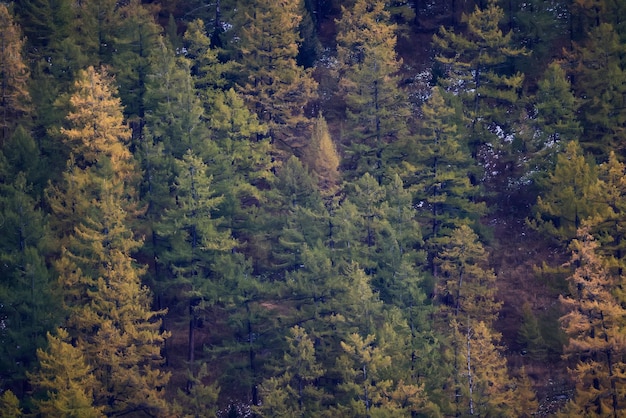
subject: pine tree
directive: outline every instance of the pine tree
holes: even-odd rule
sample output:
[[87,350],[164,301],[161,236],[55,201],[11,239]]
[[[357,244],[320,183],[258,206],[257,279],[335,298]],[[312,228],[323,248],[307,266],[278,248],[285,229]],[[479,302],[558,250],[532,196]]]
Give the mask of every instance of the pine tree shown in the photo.
[[178,389],[177,399],[181,405],[182,416],[186,418],[191,418],[200,416],[209,417],[217,417],[217,407],[218,397],[220,389],[215,382],[210,384],[206,381],[209,375],[207,363],[203,363],[195,374],[188,370],[187,383],[188,389],[186,390]]
[[587,221],[592,233],[598,240],[600,244],[599,253],[611,263],[611,271],[619,275],[624,271],[626,259],[626,242],[624,238],[623,219],[626,212],[626,165],[618,160],[617,155],[611,150],[608,161],[598,166],[598,174],[599,180],[598,187],[594,188],[589,199],[602,205],[600,213]]
[[86,57],[88,65],[100,66],[112,63],[113,56],[117,45],[117,39],[119,28],[121,21],[119,14],[119,10],[116,0],[86,0],[80,2],[75,9],[75,30],[76,42],[82,52]]
[[534,218],[530,222],[530,226],[544,231],[561,242],[566,242],[575,237],[577,230],[587,218],[600,214],[604,206],[590,199],[599,186],[596,169],[588,163],[583,155],[580,147],[577,142],[572,141],[568,144],[564,153],[558,155],[555,170],[546,180],[545,193],[537,199]]
[[395,51],[396,44],[395,25],[391,24],[383,1],[370,2],[363,0],[357,0],[353,7],[342,6],[342,17],[336,22],[338,27],[337,42],[338,66],[336,73],[339,83],[339,93],[345,102],[347,123],[342,134],[342,141],[347,145],[346,160],[343,165],[349,172],[351,178],[359,177],[366,173],[371,173],[381,185],[384,177],[388,176],[391,166],[398,164],[390,147],[407,133],[407,119],[410,113],[406,96],[398,86],[398,73],[402,64]]
[[495,288],[496,276],[492,270],[486,270],[483,266],[489,256],[475,233],[465,224],[453,231],[436,261],[440,266],[442,276],[438,291],[444,304],[443,310],[463,324],[466,317],[476,321],[483,321],[489,326],[497,316],[501,303],[495,301]]
[[544,360],[546,356],[546,344],[541,333],[538,320],[534,314],[529,303],[526,301],[522,307],[522,323],[518,332],[517,340],[522,346],[525,352],[531,359]]
[[80,40],[75,31],[76,11],[71,0],[25,0],[15,3],[15,10],[26,36],[26,53],[29,60],[31,76],[29,84],[32,103],[32,124],[25,124],[39,147],[39,161],[44,170],[39,170],[41,178],[40,182],[43,186],[49,179],[59,182],[70,152],[58,134],[62,121],[69,109],[68,101],[74,81],[80,71],[89,65],[89,59],[78,44]]
[[512,387],[506,366],[506,360],[499,345],[500,337],[492,328],[501,305],[495,298],[495,284],[496,278],[493,272],[482,267],[487,260],[487,254],[475,233],[468,226],[464,225],[454,231],[438,258],[442,274],[437,292],[442,303],[440,329],[447,334],[445,345],[445,355],[451,362],[450,382],[447,383],[450,403],[443,408],[450,408],[450,413],[465,415],[504,415],[511,411],[516,402],[512,394]]
[[207,34],[205,24],[202,20],[197,19],[189,23],[184,35],[183,44],[185,57],[191,60],[192,64],[191,71],[196,87],[202,96],[202,100],[205,105],[206,114],[210,114],[213,94],[217,91],[221,91],[233,87],[232,82],[225,75],[233,70],[234,62],[225,60],[223,51],[220,46],[215,45],[211,39],[211,34]]
[[208,174],[206,165],[193,151],[188,150],[181,160],[176,161],[177,174],[173,189],[175,206],[167,208],[157,228],[157,232],[169,241],[168,249],[163,253],[161,261],[171,270],[175,284],[189,310],[189,349],[188,362],[193,365],[196,347],[195,340],[195,330],[206,308],[214,303],[220,294],[219,285],[210,279],[213,274],[213,258],[218,254],[232,250],[235,245],[229,230],[221,227],[222,219],[212,215],[222,198],[214,195],[211,189],[212,178]]
[[506,74],[507,60],[527,53],[524,49],[515,47],[513,43],[512,32],[504,34],[499,26],[504,17],[504,10],[498,5],[496,0],[489,0],[485,8],[476,7],[472,14],[464,15],[462,21],[468,25],[466,34],[456,33],[442,27],[433,39],[437,51],[436,60],[441,65],[445,75],[440,81],[447,90],[459,93],[463,103],[463,111],[469,123],[469,143],[474,157],[478,156],[478,148],[487,143],[497,150],[504,146],[493,132],[496,125],[507,135],[512,131],[510,114],[515,107],[524,78],[521,73]]
[[576,117],[576,103],[572,88],[560,63],[555,61],[551,63],[545,71],[543,77],[538,84],[538,91],[536,97],[536,107],[537,115],[533,122],[534,131],[529,146],[531,157],[527,168],[533,177],[541,178],[554,168],[556,161],[556,156],[563,151],[567,143],[578,140],[582,132],[582,128]]
[[[0,185],[0,213],[3,237],[0,241],[0,298],[2,302],[0,309],[0,317],[3,325],[0,330],[0,337],[3,342],[0,346],[0,374],[5,388],[12,387],[16,389],[25,379],[25,373],[36,361],[36,350],[44,344],[46,332],[52,329],[63,314],[58,297],[57,288],[46,265],[45,250],[46,217],[38,207],[39,202],[31,197],[32,187],[27,183],[23,172],[18,172],[14,181],[7,180],[6,184]],[[16,390],[17,396],[23,395]]]
[[21,29],[14,19],[5,4],[0,4],[0,127],[1,131],[0,144],[4,145],[15,128],[18,120],[30,111],[30,96],[27,83],[29,76],[29,70],[22,56],[24,45]]
[[162,29],[155,20],[152,10],[138,0],[132,0],[119,9],[119,30],[116,36],[116,49],[112,59],[113,71],[119,84],[119,95],[125,107],[124,112],[129,121],[137,125],[133,127],[135,136],[139,136],[146,109],[146,87],[150,66],[150,56],[158,47]]
[[609,24],[603,23],[591,30],[588,41],[582,45],[576,44],[572,53],[567,57],[572,66],[571,73],[575,81],[573,85],[576,95],[579,99],[579,104],[577,109],[584,132],[580,139],[581,145],[585,151],[592,153],[602,160],[606,159],[611,149],[621,155],[625,152],[626,145],[622,139],[626,128],[626,107],[624,102],[626,73],[623,69],[625,48],[614,28]]
[[345,371],[344,382],[338,387],[349,394],[351,398],[350,404],[346,406],[350,412],[351,416],[370,416],[372,408],[379,406],[382,402],[386,392],[392,387],[392,381],[381,379],[383,370],[391,365],[392,358],[385,354],[382,348],[373,343],[377,340],[374,334],[370,334],[363,338],[357,332],[349,335],[348,340],[340,342],[345,354],[337,359],[341,369]]
[[624,393],[626,393],[626,370],[624,362],[626,351],[626,342],[622,330],[626,311],[614,294],[614,290],[622,281],[610,273],[603,258],[597,254],[598,244],[590,234],[587,227],[579,229],[577,237],[571,244],[572,254],[570,265],[575,266],[573,274],[568,278],[570,294],[559,298],[561,302],[569,311],[559,319],[563,328],[570,338],[565,348],[567,356],[578,360],[577,365],[571,372],[577,383],[573,406],[585,415],[609,416],[618,417],[624,408]]
[[283,368],[284,372],[277,376],[264,380],[260,388],[262,403],[255,410],[263,417],[292,416],[312,416],[321,410],[321,402],[326,396],[323,389],[316,387],[315,381],[324,374],[324,370],[317,362],[313,341],[304,328],[297,326],[290,328],[287,338],[288,349],[283,358]]
[[315,98],[317,85],[310,70],[306,70],[297,64],[298,49],[301,41],[298,29],[301,21],[302,0],[253,0],[239,4],[238,34],[240,34],[239,61],[244,77],[239,81],[240,90],[250,110],[256,113],[261,121],[268,124],[269,134],[276,143],[277,149],[292,153],[305,146],[310,137],[310,119],[305,113],[305,105]]
[[547,60],[552,59],[555,46],[560,41],[566,39],[569,35],[570,2],[556,1],[548,5],[540,0],[533,0],[527,1],[515,0],[508,3],[509,9],[507,15],[509,24],[513,32],[516,45],[524,45],[531,53],[514,58],[514,67],[531,78],[539,76],[544,69]]
[[[313,246],[324,237],[325,211],[320,193],[317,189],[314,179],[297,157],[291,156],[282,166],[279,170],[276,177],[275,188],[272,192],[266,210],[269,216],[266,226],[270,231],[267,235],[271,243],[272,259],[272,269],[291,271],[298,268],[302,265],[301,252],[305,246]],[[272,219],[270,216],[280,214],[279,219]]]
[[[248,255],[267,253],[264,242],[269,229],[264,227],[266,220],[277,220],[263,208],[270,204],[268,193],[275,178],[276,162],[271,155],[272,146],[269,138],[257,139],[267,133],[267,126],[260,123],[256,115],[247,109],[241,96],[232,89],[222,92],[216,92],[213,108],[209,117],[209,125],[216,150],[209,158],[213,163],[208,166],[208,172],[212,175],[215,193],[224,197],[218,209],[235,238],[239,240]],[[254,258],[268,260],[266,256]]]
[[192,75],[192,61],[175,53],[167,43],[165,39],[161,37],[158,41],[158,47],[152,50],[150,57],[151,65],[149,74],[147,75],[145,124],[154,141],[163,144],[164,152],[177,158],[182,158],[186,151],[190,149],[202,157],[208,156],[215,152],[209,139],[205,112],[201,99],[200,92],[196,89]]
[[135,168],[127,143],[130,138],[130,130],[124,123],[119,99],[114,96],[115,91],[105,73],[99,73],[90,66],[76,82],[76,90],[71,99],[73,110],[67,117],[69,128],[62,130],[63,136],[76,154],[62,185],[49,187],[47,191],[54,218],[69,217],[67,221],[54,223],[55,232],[63,248],[60,258],[55,262],[64,295],[64,301],[70,312],[67,324],[68,331],[88,364],[93,368],[97,383],[93,392],[93,405],[105,407],[106,414],[120,414],[143,410],[158,414],[167,414],[168,407],[162,396],[162,390],[170,376],[159,369],[162,363],[160,350],[168,334],[161,331],[158,316],[164,313],[151,311],[151,295],[139,278],[145,270],[136,266],[131,254],[142,245],[134,236],[128,225],[129,216],[136,215]]
[[433,262],[435,256],[441,249],[443,240],[450,235],[455,228],[473,221],[486,212],[485,203],[475,201],[480,188],[471,184],[470,177],[475,168],[469,152],[463,144],[457,122],[455,109],[448,103],[442,90],[436,87],[428,101],[422,107],[422,121],[415,135],[406,142],[404,168],[406,181],[414,191],[414,200],[420,208],[420,218],[433,274],[437,275],[436,266]]

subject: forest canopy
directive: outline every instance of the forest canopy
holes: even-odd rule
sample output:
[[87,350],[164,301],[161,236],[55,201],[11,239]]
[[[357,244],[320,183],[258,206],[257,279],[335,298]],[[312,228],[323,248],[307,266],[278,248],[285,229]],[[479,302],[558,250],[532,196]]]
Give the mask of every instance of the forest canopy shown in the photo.
[[42,416],[51,417],[302,417],[623,416],[626,410],[626,154],[626,0],[553,1],[213,0],[209,1],[25,0],[0,3],[0,417]]

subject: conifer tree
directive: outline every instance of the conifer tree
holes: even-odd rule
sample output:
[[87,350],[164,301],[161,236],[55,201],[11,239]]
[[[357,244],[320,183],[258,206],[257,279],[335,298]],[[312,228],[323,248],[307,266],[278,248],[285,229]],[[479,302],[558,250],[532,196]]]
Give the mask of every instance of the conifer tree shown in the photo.
[[395,51],[396,44],[395,25],[391,24],[383,1],[370,2],[365,0],[359,0],[351,7],[342,6],[342,18],[336,21],[338,28],[337,41],[339,93],[345,102],[347,123],[342,134],[342,141],[348,146],[344,166],[349,172],[351,179],[370,172],[381,185],[391,166],[398,163],[393,160],[392,144],[407,134],[407,119],[410,113],[406,96],[398,86],[398,73],[402,64]]
[[462,225],[452,234],[437,261],[440,265],[442,274],[438,291],[441,302],[441,328],[449,327],[446,340],[446,356],[450,360],[452,369],[450,374],[449,391],[450,404],[443,407],[451,409],[450,413],[465,415],[485,414],[504,415],[511,411],[516,401],[512,396],[512,388],[506,366],[506,360],[502,355],[499,345],[500,335],[491,329],[493,322],[497,316],[501,303],[495,300],[495,276],[492,270],[486,270],[481,266],[487,261],[487,254],[475,233],[468,226]]
[[432,272],[437,276],[436,266],[433,262],[434,257],[441,249],[442,243],[456,227],[473,221],[486,211],[485,204],[477,201],[478,187],[471,184],[470,177],[475,168],[468,149],[462,142],[455,110],[447,101],[441,88],[436,87],[428,101],[422,107],[423,118],[416,134],[406,141],[404,167],[406,181],[414,191],[414,200],[421,209],[420,217]]
[[500,335],[496,333],[484,321],[466,322],[462,326],[455,318],[451,322],[453,346],[458,356],[454,378],[454,405],[456,415],[505,416],[512,412],[517,400],[513,391],[514,385],[507,372],[506,360],[499,345]]
[[132,0],[119,9],[119,28],[116,37],[116,49],[112,58],[113,71],[119,84],[119,92],[124,108],[124,112],[129,121],[137,125],[132,127],[135,132],[135,136],[139,136],[146,109],[146,87],[150,66],[150,56],[158,47],[162,29],[155,21],[153,14],[148,5],[143,4],[137,0]]
[[[232,209],[227,211],[232,219],[240,218],[238,212],[246,209],[240,206],[246,201],[254,201],[263,202],[264,197],[260,189],[272,182],[274,164],[270,156],[271,145],[268,139],[257,140],[258,136],[264,135],[267,131],[267,126],[259,121],[255,114],[249,111],[245,106],[243,98],[233,89],[216,94],[213,110],[209,116],[209,125],[211,129],[211,135],[217,145],[216,153],[211,157],[216,163],[208,168],[215,179],[216,187],[225,197]],[[235,225],[231,225],[233,229],[237,229]]]
[[519,70],[528,76],[533,78],[539,76],[544,69],[546,62],[552,58],[556,43],[568,37],[570,10],[570,2],[556,1],[548,5],[540,0],[525,1],[521,0],[514,0],[508,3],[508,22],[512,30],[517,45],[524,45],[531,53],[514,58],[515,68]]
[[367,173],[350,185],[353,189],[348,191],[348,197],[341,206],[336,215],[335,225],[337,230],[335,234],[336,250],[347,251],[343,262],[358,262],[370,274],[374,274],[376,270],[378,248],[382,246],[383,237],[388,233],[390,227],[385,216],[386,208],[386,195],[384,187],[380,186],[374,176]]
[[463,225],[454,231],[448,239],[443,251],[438,255],[437,261],[440,265],[442,276],[438,291],[444,303],[444,310],[459,321],[464,321],[466,317],[478,321],[482,321],[490,325],[496,317],[501,303],[495,301],[495,284],[496,278],[493,270],[486,270],[482,267],[487,260],[488,254],[476,235],[469,226]]
[[26,36],[26,50],[30,65],[30,94],[32,102],[32,124],[23,125],[29,130],[39,149],[39,161],[46,170],[40,170],[40,182],[43,187],[49,178],[59,182],[70,152],[58,134],[63,119],[69,110],[68,101],[73,83],[79,72],[90,64],[85,52],[79,46],[80,39],[76,34],[76,21],[77,11],[71,0],[26,0],[15,3],[15,10]]
[[211,146],[204,108],[202,104],[200,95],[194,84],[191,72],[192,62],[183,56],[176,55],[164,38],[160,37],[158,41],[158,46],[153,49],[150,57],[151,63],[150,73],[147,75],[145,123],[149,133],[157,143],[162,143],[166,154],[181,159],[187,150],[192,150],[202,157],[209,155],[215,151]]
[[36,401],[36,409],[39,414],[52,417],[74,417],[97,418],[104,417],[104,406],[93,406],[93,393],[97,385],[96,379],[80,348],[71,344],[69,334],[64,328],[58,328],[55,335],[47,334],[48,346],[46,350],[38,349],[37,355],[40,363],[39,370],[30,375],[31,384],[39,390],[45,390],[47,394],[45,399]]
[[528,170],[537,178],[542,178],[553,169],[558,154],[564,150],[568,142],[578,140],[582,132],[582,128],[576,117],[576,103],[572,88],[560,63],[556,61],[551,63],[545,71],[543,77],[538,84],[538,91],[536,97],[536,107],[537,115],[533,124],[534,132],[531,133],[533,137],[528,150],[531,154]]
[[82,52],[86,56],[87,64],[97,66],[111,64],[117,44],[117,39],[120,22],[118,3],[114,0],[87,0],[79,2],[75,10],[75,32],[77,44]]
[[281,214],[280,218],[273,221],[268,216],[268,229],[276,229],[268,234],[271,241],[273,268],[290,271],[299,268],[302,264],[301,253],[305,245],[312,246],[324,238],[325,209],[314,179],[297,157],[291,156],[282,166],[277,174],[274,192],[276,196],[271,195],[267,210],[269,216]]
[[618,417],[625,407],[624,402],[626,390],[626,368],[624,362],[626,351],[626,339],[623,334],[622,329],[626,311],[614,293],[616,286],[620,285],[621,280],[610,273],[604,260],[597,252],[598,244],[590,234],[587,226],[579,229],[577,238],[571,243],[572,253],[570,264],[576,267],[572,275],[568,278],[570,294],[559,298],[561,302],[569,311],[559,319],[563,328],[570,338],[565,348],[567,356],[577,359],[577,365],[571,372],[576,381],[576,394],[568,410],[586,415]]
[[515,107],[524,77],[521,73],[507,74],[504,70],[509,59],[527,53],[524,49],[518,48],[513,45],[512,31],[504,34],[499,26],[504,17],[504,10],[498,5],[496,0],[489,0],[485,8],[481,8],[477,5],[471,14],[463,16],[463,22],[467,24],[467,34],[457,33],[442,27],[433,39],[437,51],[436,60],[442,65],[445,76],[439,80],[447,90],[459,93],[463,103],[463,111],[469,125],[468,134],[472,155],[476,157],[480,146],[488,142],[496,150],[501,149],[503,145],[493,133],[494,124],[503,130],[506,136],[512,131],[510,112]]
[[63,313],[58,300],[58,292],[46,265],[44,239],[46,231],[46,217],[38,207],[38,202],[31,197],[32,187],[27,183],[23,172],[19,172],[13,181],[6,179],[6,184],[0,185],[0,215],[2,219],[0,249],[0,317],[3,325],[0,330],[0,373],[3,388],[19,388],[19,383],[25,381],[25,373],[36,361],[36,349],[44,344],[46,332],[53,328]]
[[29,70],[22,56],[24,45],[21,29],[14,19],[5,4],[0,4],[0,127],[1,131],[0,144],[4,145],[15,128],[18,120],[30,111],[30,96],[27,83],[29,76]]
[[392,381],[385,379],[381,379],[383,369],[390,366],[392,360],[390,356],[386,355],[382,349],[374,343],[376,339],[374,334],[370,334],[364,338],[357,333],[352,333],[346,341],[341,341],[341,346],[345,353],[338,361],[347,374],[344,378],[344,383],[340,385],[340,389],[349,393],[353,399],[347,406],[353,416],[371,416],[371,410],[381,404],[385,395],[392,385]]
[[596,192],[599,185],[596,169],[588,163],[583,155],[580,147],[577,142],[571,141],[567,146],[564,153],[558,155],[555,170],[546,180],[545,193],[537,199],[534,218],[530,222],[531,226],[544,231],[556,239],[565,243],[575,237],[577,230],[587,218],[600,214],[605,207],[589,198]]
[[324,374],[324,370],[317,362],[313,341],[304,328],[297,326],[290,328],[287,338],[288,349],[283,358],[283,368],[284,372],[277,376],[264,380],[260,388],[262,404],[254,409],[263,417],[292,416],[312,416],[320,411],[322,407],[321,403],[327,396],[321,388],[316,387],[315,382]]
[[104,406],[106,414],[122,414],[140,410],[161,415],[167,413],[168,407],[161,395],[170,375],[158,369],[162,363],[160,351],[167,334],[161,331],[158,316],[164,313],[151,311],[151,295],[140,279],[144,269],[135,265],[132,254],[141,244],[134,236],[128,225],[129,216],[136,215],[136,170],[127,145],[131,131],[124,123],[119,99],[114,96],[115,90],[105,72],[100,73],[90,66],[76,82],[76,90],[70,101],[74,109],[67,117],[69,128],[63,129],[62,134],[75,153],[77,158],[70,161],[71,170],[65,173],[63,184],[47,188],[48,198],[55,218],[69,217],[68,221],[53,223],[54,231],[63,247],[61,257],[55,262],[64,295],[64,301],[70,312],[67,324],[68,331],[93,371],[97,383],[93,392],[93,405]]
[[575,44],[574,49],[567,57],[572,67],[571,72],[575,80],[573,87],[579,102],[577,110],[580,115],[580,120],[584,130],[584,135],[579,139],[584,150],[595,155],[601,160],[605,160],[611,150],[623,155],[626,148],[623,137],[626,127],[626,111],[625,98],[626,73],[623,69],[624,63],[624,46],[612,25],[603,23],[590,31],[588,41],[581,45]]
[[598,215],[588,220],[588,224],[591,228],[591,232],[598,240],[600,244],[598,252],[611,263],[611,271],[619,275],[623,273],[626,260],[626,252],[624,236],[623,220],[626,213],[626,165],[618,160],[616,153],[611,150],[608,161],[598,166],[598,172],[599,182],[589,199],[599,203],[603,207]]
[[176,161],[177,174],[173,189],[176,204],[172,207],[167,208],[157,228],[157,232],[169,240],[169,250],[163,252],[162,261],[170,270],[183,299],[189,310],[189,351],[188,360],[192,365],[195,361],[194,354],[196,349],[195,332],[197,325],[205,309],[215,302],[220,293],[217,283],[211,279],[213,268],[213,258],[219,253],[232,250],[236,243],[231,239],[229,230],[221,227],[221,219],[212,215],[222,198],[214,195],[211,189],[212,178],[208,175],[206,164],[189,149],[182,159]]
[[337,190],[340,179],[340,174],[339,170],[340,162],[340,158],[335,144],[330,134],[325,118],[320,113],[315,121],[311,141],[303,156],[303,160],[312,171],[316,174],[318,185],[320,192],[326,196],[330,196]]
[[196,87],[201,95],[205,108],[206,113],[211,115],[211,107],[213,96],[217,91],[226,90],[234,86],[225,75],[233,70],[234,63],[231,61],[225,61],[221,47],[214,44],[211,39],[211,35],[206,32],[205,24],[201,19],[197,19],[189,23],[183,38],[184,51],[185,57],[191,60],[191,74],[194,80]]
[[302,0],[251,0],[242,2],[239,6],[238,32],[240,35],[239,60],[244,77],[239,82],[240,90],[250,110],[256,113],[261,121],[268,124],[269,132],[279,149],[292,153],[306,145],[310,137],[310,119],[305,113],[305,106],[316,97],[317,84],[313,78],[310,70],[306,70],[296,63],[300,44],[299,25],[302,19]]
[[7,390],[0,397],[0,418],[18,418],[22,416],[22,410],[20,407],[20,403],[19,399],[15,396],[11,390]]
[[191,418],[200,416],[213,417],[217,417],[217,402],[220,389],[215,382],[210,384],[206,382],[209,375],[207,363],[203,363],[195,374],[189,369],[187,378],[188,382],[186,390],[179,389],[177,395],[177,399],[180,403],[181,415],[186,418]]
[[545,359],[546,353],[546,344],[541,333],[541,332],[537,318],[533,313],[529,303],[526,301],[522,307],[522,323],[518,332],[517,340],[523,347],[527,354],[531,358],[541,360]]

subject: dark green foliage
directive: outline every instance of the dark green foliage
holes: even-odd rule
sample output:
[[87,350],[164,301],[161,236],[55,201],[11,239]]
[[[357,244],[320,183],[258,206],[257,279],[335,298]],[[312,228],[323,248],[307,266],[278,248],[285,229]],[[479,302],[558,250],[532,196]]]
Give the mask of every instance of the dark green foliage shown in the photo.
[[[131,0],[128,4],[120,8],[119,31],[116,36],[116,49],[113,57],[114,73],[119,84],[119,93],[123,104],[126,117],[131,121],[139,124],[135,129],[139,130],[140,124],[145,114],[146,88],[147,80],[150,69],[150,55],[159,48],[159,36],[162,30],[155,21],[150,9],[137,0]],[[138,131],[134,135],[140,135]]]
[[[562,293],[571,305],[578,289],[568,289],[567,268],[543,264],[535,299],[531,289],[510,289],[508,281],[530,268],[531,256],[559,265],[560,251],[584,225],[594,237],[611,298],[624,306],[623,271],[626,266],[624,135],[625,3],[617,0],[530,1],[201,0],[22,0],[0,7],[0,412],[0,416],[35,415],[215,416],[245,414],[245,407],[258,416],[351,417],[530,416],[538,411],[532,385],[543,382],[542,365],[560,366],[565,338],[558,325],[559,308],[545,305]],[[582,416],[584,403],[606,411],[623,397],[598,380],[608,396],[599,402],[584,364],[611,356],[614,375],[621,380],[623,352],[612,348],[581,358],[578,398],[562,413]],[[518,224],[537,201],[530,224],[546,235],[527,250]],[[504,344],[526,356],[508,363]],[[498,293],[511,303],[499,320]],[[516,367],[521,361],[529,366],[531,381]],[[500,249],[520,249],[514,257],[501,257]],[[568,314],[562,322],[574,323],[578,314]],[[614,347],[623,349],[617,331]]]
[[541,333],[541,329],[537,318],[533,312],[529,303],[523,304],[522,323],[518,332],[517,342],[522,346],[522,354],[530,356],[532,359],[539,360],[545,359],[547,352],[546,344]]
[[581,145],[585,151],[594,154],[600,162],[606,160],[611,149],[620,155],[624,155],[626,147],[622,137],[626,126],[626,105],[624,59],[625,47],[614,27],[606,22],[590,30],[588,41],[575,45],[572,52],[568,56],[568,60],[571,67],[570,71],[576,82],[574,86],[575,95],[579,100],[577,110],[580,115],[580,121],[583,127],[583,134],[580,138]]
[[0,319],[3,325],[0,329],[0,377],[3,389],[13,388],[21,397],[21,384],[25,379],[25,372],[34,365],[36,349],[44,345],[46,332],[54,328],[62,315],[57,287],[46,265],[41,246],[45,230],[45,215],[37,206],[37,201],[31,196],[32,188],[26,181],[25,175],[21,171],[14,179],[1,186],[0,210],[2,238],[0,245]]
[[392,145],[407,134],[407,119],[410,113],[405,93],[398,86],[399,80],[398,73],[402,64],[395,51],[396,43],[395,26],[390,23],[389,16],[382,1],[371,2],[358,0],[353,7],[342,6],[342,17],[336,22],[338,27],[337,42],[338,63],[336,73],[339,89],[338,99],[345,103],[345,114],[346,124],[342,133],[342,142],[347,146],[343,166],[351,180],[369,172],[380,184],[390,176],[392,167],[398,164]]
[[471,183],[470,179],[476,168],[467,146],[463,143],[459,120],[453,107],[441,88],[435,87],[430,98],[422,107],[423,118],[415,135],[406,140],[404,147],[405,158],[403,162],[404,177],[414,192],[413,200],[420,209],[418,216],[426,243],[431,272],[437,276],[436,265],[432,261],[442,248],[442,244],[454,229],[464,224],[471,224],[486,211],[485,203],[476,201],[480,188]]
[[[497,151],[507,146],[502,139],[511,133],[513,120],[509,115],[517,113],[518,99],[524,78],[522,73],[509,71],[507,60],[524,55],[528,51],[513,44],[513,32],[503,32],[499,25],[504,17],[504,12],[496,0],[489,0],[483,8],[477,5],[472,13],[463,17],[468,29],[465,33],[459,33],[442,27],[433,39],[437,53],[436,59],[446,74],[438,80],[448,91],[458,94],[462,101],[464,115],[467,119],[469,142],[474,157],[478,156],[478,147],[488,143],[492,149]],[[503,132],[496,136],[498,129]]]
[[556,162],[557,155],[564,150],[568,142],[578,140],[582,134],[582,128],[576,114],[576,101],[569,81],[564,70],[559,62],[551,62],[538,84],[538,91],[535,98],[536,116],[532,123],[533,130],[529,133],[530,139],[526,149],[529,153],[528,170],[531,177],[542,179],[552,170]]

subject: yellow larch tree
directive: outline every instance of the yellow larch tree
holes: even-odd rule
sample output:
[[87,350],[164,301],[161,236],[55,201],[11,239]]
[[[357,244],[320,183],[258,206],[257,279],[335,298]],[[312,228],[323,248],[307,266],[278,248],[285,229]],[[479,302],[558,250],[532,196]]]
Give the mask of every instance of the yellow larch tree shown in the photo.
[[47,195],[54,219],[51,226],[63,250],[55,264],[69,317],[66,323],[69,334],[84,357],[94,376],[93,405],[104,408],[104,414],[111,415],[135,413],[142,411],[152,415],[168,416],[171,412],[162,394],[170,375],[159,369],[162,363],[161,349],[168,334],[160,330],[161,322],[158,317],[164,313],[151,310],[151,293],[140,281],[145,268],[137,267],[132,255],[141,245],[130,227],[130,218],[137,215],[135,180],[137,173],[128,145],[130,130],[124,122],[121,106],[111,80],[104,70],[98,71],[91,67],[80,74],[71,99],[72,110],[67,117],[68,127],[60,131],[73,154],[61,184],[48,186]]
[[28,68],[22,57],[22,52],[24,41],[20,27],[14,22],[13,17],[4,3],[0,3],[0,144],[6,141],[20,117],[29,111],[30,99],[27,83],[29,72]]
[[570,372],[576,383],[576,392],[575,397],[566,408],[566,414],[582,416],[605,416],[616,417],[621,416],[626,406],[626,336],[623,329],[626,318],[626,310],[614,293],[623,283],[621,278],[611,274],[607,263],[598,253],[598,242],[591,236],[588,226],[579,229],[577,238],[571,242],[572,254],[570,265],[575,266],[574,272],[568,279],[570,290],[569,295],[560,297],[561,304],[569,311],[559,319],[569,341],[565,348],[565,356],[579,360]]

